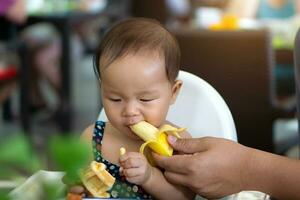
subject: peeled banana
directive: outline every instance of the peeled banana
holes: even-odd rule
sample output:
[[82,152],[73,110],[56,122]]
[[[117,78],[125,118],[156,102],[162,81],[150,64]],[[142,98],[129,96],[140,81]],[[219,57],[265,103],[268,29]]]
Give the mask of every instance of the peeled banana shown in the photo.
[[167,124],[163,125],[160,129],[157,129],[156,127],[145,121],[142,121],[130,127],[132,131],[142,139],[146,142],[140,146],[140,153],[144,154],[144,149],[148,146],[155,152],[161,155],[168,156],[172,156],[173,152],[173,148],[171,147],[167,141],[167,135],[170,134],[174,135],[175,137],[180,138],[180,135],[177,133],[185,130],[185,128],[177,128]]

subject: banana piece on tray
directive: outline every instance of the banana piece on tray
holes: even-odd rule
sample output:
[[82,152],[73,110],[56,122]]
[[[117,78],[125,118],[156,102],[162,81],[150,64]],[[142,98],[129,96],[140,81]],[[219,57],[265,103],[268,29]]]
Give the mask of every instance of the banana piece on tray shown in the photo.
[[104,198],[108,198],[111,196],[110,195],[107,191],[111,189],[115,181],[115,178],[107,171],[106,170],[106,166],[105,164],[94,161],[92,161],[89,167],[81,172],[81,178],[83,183],[86,188],[93,196],[93,197]]

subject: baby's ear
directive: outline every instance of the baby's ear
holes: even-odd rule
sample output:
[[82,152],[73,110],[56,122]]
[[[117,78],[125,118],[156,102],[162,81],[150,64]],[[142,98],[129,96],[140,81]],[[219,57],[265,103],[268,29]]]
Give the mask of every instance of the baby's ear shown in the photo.
[[175,80],[175,81],[172,87],[172,96],[170,104],[174,104],[176,100],[182,86],[183,82],[180,80]]

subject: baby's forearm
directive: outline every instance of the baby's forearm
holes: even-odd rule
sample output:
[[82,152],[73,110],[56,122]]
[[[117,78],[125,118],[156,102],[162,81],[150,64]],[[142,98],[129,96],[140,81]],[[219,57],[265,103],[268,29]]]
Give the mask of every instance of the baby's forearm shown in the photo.
[[141,185],[143,188],[145,190],[150,194],[157,199],[163,200],[164,199],[175,199],[173,200],[179,199],[177,200],[193,199],[195,195],[192,191],[184,187],[176,185],[177,186],[173,185],[166,180],[162,172],[158,169],[154,167],[152,167],[152,173],[149,179],[145,183]]

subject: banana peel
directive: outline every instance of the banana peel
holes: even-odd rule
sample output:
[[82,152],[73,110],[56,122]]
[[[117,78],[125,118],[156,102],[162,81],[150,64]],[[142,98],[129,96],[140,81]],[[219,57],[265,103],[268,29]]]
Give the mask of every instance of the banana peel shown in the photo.
[[140,153],[145,154],[145,150],[147,146],[148,147],[155,152],[161,155],[168,156],[172,156],[173,152],[173,149],[169,144],[167,140],[167,136],[170,134],[178,138],[180,138],[179,132],[186,130],[185,128],[177,128],[167,124],[163,125],[160,129],[157,129],[156,127],[145,121],[142,121],[136,124],[135,124],[130,127],[132,131],[142,139],[146,142],[140,146]]

